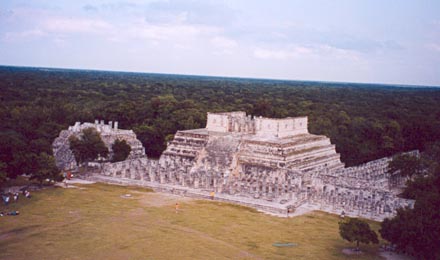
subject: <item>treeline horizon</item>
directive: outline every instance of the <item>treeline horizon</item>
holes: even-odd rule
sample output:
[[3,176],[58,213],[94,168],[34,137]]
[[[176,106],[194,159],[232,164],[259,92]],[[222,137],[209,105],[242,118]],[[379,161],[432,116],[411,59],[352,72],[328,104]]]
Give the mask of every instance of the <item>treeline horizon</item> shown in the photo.
[[384,85],[349,83],[325,83],[321,82],[212,77],[80,70],[56,69],[46,69],[0,66],[0,121],[0,163],[5,164],[9,177],[32,170],[32,154],[52,153],[51,144],[60,131],[77,122],[92,122],[96,119],[119,122],[120,128],[133,129],[145,147],[148,156],[158,158],[177,130],[181,130],[206,127],[206,112],[241,111],[256,116],[281,118],[286,117],[309,116],[309,133],[328,136],[340,154],[342,161],[351,166],[405,151],[424,148],[428,144],[440,140],[440,88],[396,87]]
[[229,76],[213,75],[191,74],[184,74],[161,72],[145,72],[135,71],[113,70],[106,69],[86,68],[49,67],[33,66],[25,66],[0,64],[0,69],[35,70],[57,72],[92,72],[90,73],[96,72],[130,74],[148,75],[162,77],[172,77],[195,78],[201,79],[205,78],[213,80],[230,80],[258,81],[262,82],[264,81],[293,84],[306,85],[321,84],[341,86],[346,84],[354,86],[369,86],[380,87],[405,88],[428,89],[440,89],[440,85],[432,85],[397,83],[367,82],[334,81],[304,79],[270,78],[256,78],[244,76]]

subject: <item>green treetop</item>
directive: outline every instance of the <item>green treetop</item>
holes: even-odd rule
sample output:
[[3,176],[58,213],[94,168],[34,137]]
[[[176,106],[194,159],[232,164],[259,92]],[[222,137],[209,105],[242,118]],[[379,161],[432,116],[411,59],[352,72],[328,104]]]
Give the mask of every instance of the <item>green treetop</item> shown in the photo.
[[102,140],[100,135],[95,128],[85,128],[79,137],[73,135],[69,137],[70,147],[74,155],[78,165],[92,161],[96,160],[99,156],[103,157],[107,157],[109,152],[108,149]]
[[359,243],[363,243],[368,244],[371,242],[377,245],[378,241],[377,234],[372,230],[370,228],[369,224],[364,221],[360,220],[356,218],[350,218],[348,221],[339,223],[339,231],[342,238],[350,242],[356,242],[356,247],[359,248]]

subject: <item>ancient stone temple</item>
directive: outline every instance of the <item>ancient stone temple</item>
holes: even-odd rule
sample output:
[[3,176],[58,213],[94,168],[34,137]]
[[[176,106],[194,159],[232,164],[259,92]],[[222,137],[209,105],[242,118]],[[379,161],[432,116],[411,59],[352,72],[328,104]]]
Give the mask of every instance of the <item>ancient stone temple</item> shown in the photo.
[[[380,220],[394,215],[397,208],[404,206],[412,206],[413,201],[399,198],[396,196],[406,179],[396,174],[388,174],[388,163],[392,158],[385,158],[355,167],[346,168],[340,160],[340,156],[328,137],[308,133],[307,117],[276,119],[250,116],[242,112],[229,112],[225,113],[208,113],[206,128],[178,131],[161,156],[159,160],[150,159],[145,156],[140,156],[116,163],[103,163],[91,178],[99,181],[146,186],[159,190],[195,197],[208,197],[211,192],[215,192],[216,199],[254,207],[264,211],[284,214],[290,211],[322,210],[339,214],[343,211],[347,215]],[[62,150],[61,142],[58,142],[57,149]]]
[[254,118],[246,116],[245,112],[232,112],[230,113],[208,113],[208,120],[206,128],[182,131],[178,131],[159,160],[160,172],[165,172],[162,182],[179,183],[184,186],[208,189],[212,189],[217,192],[232,194],[246,194],[256,198],[264,197],[270,199],[284,197],[295,185],[301,185],[301,179],[305,173],[323,170],[336,170],[344,167],[340,160],[340,156],[336,152],[328,137],[309,134],[307,128],[307,117],[297,118],[273,119],[258,117]]
[[52,145],[54,155],[58,168],[65,170],[76,169],[77,165],[73,154],[70,149],[69,142],[69,136],[74,135],[79,136],[83,130],[87,128],[95,128],[100,135],[102,140],[108,148],[111,156],[112,152],[112,145],[116,139],[127,141],[131,148],[131,152],[128,159],[143,157],[145,156],[145,150],[140,141],[136,137],[135,133],[131,130],[118,129],[118,122],[109,121],[106,125],[104,121],[95,120],[95,123],[84,123],[76,122],[74,126],[69,126],[68,130],[62,130],[59,136],[54,141]]

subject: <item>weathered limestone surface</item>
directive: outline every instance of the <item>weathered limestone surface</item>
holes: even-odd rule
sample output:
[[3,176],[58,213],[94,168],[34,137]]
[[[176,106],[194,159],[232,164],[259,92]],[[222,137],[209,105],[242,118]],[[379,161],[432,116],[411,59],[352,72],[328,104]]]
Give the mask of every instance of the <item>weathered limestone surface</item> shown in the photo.
[[145,156],[145,150],[141,143],[137,138],[135,134],[132,130],[128,130],[118,129],[118,122],[109,121],[109,124],[105,124],[103,120],[99,121],[95,119],[95,123],[84,123],[76,122],[74,126],[69,126],[68,130],[62,130],[59,136],[54,141],[52,145],[55,159],[58,167],[63,170],[76,169],[76,161],[72,152],[70,149],[69,141],[69,137],[73,135],[79,136],[82,131],[87,128],[95,128],[100,134],[103,141],[110,151],[110,157],[112,154],[112,149],[111,147],[115,140],[124,140],[131,146],[131,152],[128,159],[131,159]]
[[[242,112],[208,113],[207,128],[179,131],[158,160],[149,159],[144,156],[132,157],[125,161],[116,163],[104,163],[99,166],[93,178],[102,181],[147,186],[155,189],[193,197],[208,197],[213,190],[216,194],[216,199],[245,205],[269,212],[286,214],[288,209],[307,208],[313,210],[321,210],[338,214],[343,212],[347,215],[379,220],[393,216],[399,207],[412,206],[415,201],[398,198],[396,195],[407,181],[397,173],[391,175],[388,171],[388,164],[391,158],[384,158],[354,167],[345,168],[334,146],[327,137],[307,133],[307,117],[279,119],[257,118],[249,116]],[[59,139],[57,148],[61,151],[63,137]],[[68,133],[61,132],[60,136],[66,137]],[[66,157],[70,156],[66,151],[62,153]],[[418,155],[417,151],[411,153]]]

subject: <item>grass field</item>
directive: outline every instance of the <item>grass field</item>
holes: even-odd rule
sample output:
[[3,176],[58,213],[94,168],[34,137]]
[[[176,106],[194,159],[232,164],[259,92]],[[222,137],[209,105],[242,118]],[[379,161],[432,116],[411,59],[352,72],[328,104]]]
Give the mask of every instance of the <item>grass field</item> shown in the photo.
[[[193,200],[160,193],[155,193],[145,189],[99,184],[91,185],[78,185],[73,189],[53,188],[45,189],[34,193],[31,199],[20,198],[19,203],[8,205],[8,210],[20,210],[20,216],[6,216],[0,218],[0,259],[7,259],[381,259],[377,253],[377,246],[363,246],[364,254],[360,256],[346,256],[341,252],[343,248],[353,246],[340,238],[338,231],[338,216],[319,212],[289,219],[270,216],[245,207],[211,201]],[[274,242],[289,242],[298,244],[293,247],[273,247]],[[176,215],[174,206],[177,201],[180,205],[180,211]],[[370,222],[373,228],[377,230],[378,223]],[[132,194],[125,198],[124,194]]]

